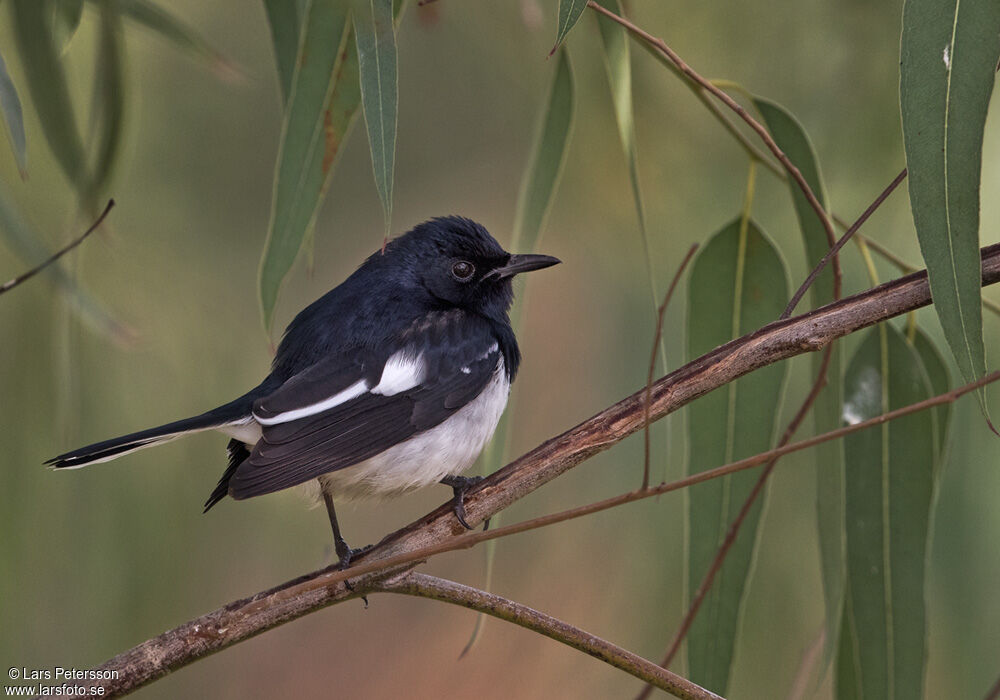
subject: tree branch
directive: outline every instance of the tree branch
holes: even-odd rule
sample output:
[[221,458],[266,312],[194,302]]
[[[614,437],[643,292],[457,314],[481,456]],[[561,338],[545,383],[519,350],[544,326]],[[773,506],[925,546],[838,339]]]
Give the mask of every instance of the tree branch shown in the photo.
[[722,700],[719,696],[625,649],[560,620],[498,595],[439,578],[411,571],[379,583],[373,590],[423,597],[450,603],[481,612],[532,630],[597,658],[677,697],[687,700]]
[[[345,571],[327,569],[307,574],[277,587],[234,602],[162,634],[106,662],[101,669],[119,669],[119,679],[94,682],[112,695],[121,695],[207,655],[326,606],[370,592],[381,579],[415,566],[416,561],[436,553],[469,547],[487,539],[529,529],[520,524],[485,533],[468,534],[455,517],[449,502],[386,538]],[[650,393],[649,418],[655,421],[695,399],[754,370],[797,355],[819,350],[835,339],[931,303],[926,272],[915,273],[791,319],[775,322],[713,350],[655,382]],[[467,521],[479,523],[585,460],[613,446],[644,426],[645,387],[564,433],[553,438],[488,477],[466,494]],[[770,458],[815,443],[816,438],[637,494],[629,494],[576,510],[583,514],[689,485],[765,462]],[[985,285],[1000,282],[1000,244],[982,249],[982,280]],[[957,392],[949,392],[947,400],[954,400]],[[354,590],[344,585],[349,576]]]

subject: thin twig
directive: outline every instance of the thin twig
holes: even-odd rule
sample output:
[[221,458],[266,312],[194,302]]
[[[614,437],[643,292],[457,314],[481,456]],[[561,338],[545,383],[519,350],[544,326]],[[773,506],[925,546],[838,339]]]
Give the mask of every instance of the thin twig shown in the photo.
[[[756,133],[793,179],[818,217],[826,232],[828,243],[832,248],[836,242],[836,237],[832,222],[809,185],[799,170],[776,143],[765,127],[756,120],[737,102],[726,93],[693,69],[661,39],[653,36],[626,19],[608,10],[593,0],[588,0],[588,7],[620,24],[633,34],[649,44],[673,63],[682,74],[722,102],[748,125]],[[838,261],[834,257],[834,296],[839,299],[840,293],[841,276]]]
[[599,659],[675,696],[687,700],[722,700],[719,696],[623,648],[565,622],[498,595],[451,581],[415,572],[408,572],[400,576],[386,580],[376,586],[375,590],[428,598],[461,606],[505,620],[539,633]]
[[[698,244],[694,243],[690,248],[681,262],[657,311],[657,320],[648,370],[644,400],[643,418],[644,422],[644,469],[641,489],[645,490],[649,486],[651,449],[650,438],[649,410],[651,397],[651,390],[657,355],[660,344],[665,313],[677,285],[684,271],[698,248]],[[664,372],[668,368],[664,367]]]
[[[771,459],[905,414],[897,411],[882,417],[641,492],[625,494],[567,512],[499,528],[494,532],[467,534],[455,517],[450,501],[386,538],[345,571],[330,569],[314,572],[211,612],[165,633],[111,659],[102,668],[119,670],[119,679],[94,681],[96,685],[118,694],[126,693],[214,652],[326,606],[366,593],[376,581],[415,566],[417,561],[442,552],[468,548],[486,540],[521,532],[682,488],[764,463]],[[657,420],[697,398],[756,369],[822,347],[837,338],[930,303],[926,272],[919,272],[791,319],[774,323],[724,345],[678,369],[653,384],[648,419]],[[477,524],[577,465],[640,430],[644,424],[645,388],[545,443],[485,479],[466,494],[467,521]],[[1000,244],[981,250],[983,284],[1000,282]],[[992,375],[980,381],[910,408],[908,412],[951,401],[998,376]],[[349,577],[355,590],[351,591],[343,584]]]
[[0,285],[0,294],[4,293],[33,277],[65,254],[77,247],[99,227],[115,204],[114,200],[110,199],[103,211],[91,226],[80,236],[37,266]]
[[789,318],[800,300],[822,271],[833,256],[837,254],[842,248],[905,178],[908,170],[904,168],[867,208],[861,215],[846,231],[829,250],[819,262],[792,297],[782,314],[780,318]]

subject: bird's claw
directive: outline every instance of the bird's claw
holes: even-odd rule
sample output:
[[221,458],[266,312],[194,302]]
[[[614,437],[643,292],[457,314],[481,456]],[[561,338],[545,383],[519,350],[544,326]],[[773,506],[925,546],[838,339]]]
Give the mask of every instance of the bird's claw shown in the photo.
[[359,548],[353,548],[346,547],[346,542],[344,548],[338,547],[337,550],[338,555],[340,558],[336,567],[340,570],[345,570],[350,567],[353,559],[371,550],[375,545],[369,545]]
[[468,490],[482,481],[484,477],[480,476],[467,477],[457,476],[449,476],[441,480],[442,484],[449,486],[454,490],[454,512],[457,519],[466,529],[471,530],[476,529],[467,522],[464,501],[465,494]]
[[[363,554],[372,549],[375,545],[369,545],[359,548],[348,548],[345,541],[343,548],[338,547],[338,553],[340,557],[337,568],[342,571],[348,569],[354,558]],[[350,591],[354,592],[354,587],[348,578],[344,580],[345,587]],[[368,607],[368,601],[365,596],[361,596],[366,608]]]

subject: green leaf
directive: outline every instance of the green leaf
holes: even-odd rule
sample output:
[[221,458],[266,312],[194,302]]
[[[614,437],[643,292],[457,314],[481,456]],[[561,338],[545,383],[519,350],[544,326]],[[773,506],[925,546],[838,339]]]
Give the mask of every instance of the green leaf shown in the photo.
[[[951,387],[950,373],[946,363],[937,346],[923,330],[917,326],[911,344],[920,358],[927,375],[931,392],[935,395],[946,393]],[[946,403],[931,409],[935,424],[935,446],[934,453],[937,457],[935,464],[935,476],[939,473],[947,457],[949,441],[953,403]]]
[[[689,357],[696,357],[728,341],[767,324],[780,314],[788,296],[786,269],[776,249],[753,222],[735,220],[713,236],[696,257],[689,277],[687,337]],[[700,471],[772,448],[787,365],[781,363],[765,367],[695,401],[689,408],[688,429],[692,469]],[[687,636],[689,675],[692,681],[723,695],[728,686],[745,587],[753,559],[763,499],[758,499],[751,509]],[[689,491],[688,590],[695,591],[706,574],[730,526],[760,475],[761,467],[693,486]]]
[[304,7],[300,12],[299,3],[287,0],[263,0],[271,35],[279,79],[279,84],[283,103],[287,104],[294,76],[296,58],[298,54],[301,20],[304,15]]
[[77,30],[82,16],[83,6],[83,0],[51,0],[52,20],[52,30],[53,40],[60,54],[64,54]]
[[307,231],[313,227],[335,158],[339,151],[346,128],[343,123],[333,124],[335,114],[331,108],[331,99],[340,81],[358,80],[343,71],[349,59],[348,48],[350,25],[346,4],[337,0],[315,0],[308,7],[292,90],[286,110],[275,176],[270,225],[261,264],[259,282],[264,326],[269,329],[280,286],[298,254]]
[[[517,253],[530,253],[537,252],[546,217],[564,164],[574,117],[574,90],[571,70],[566,52],[560,52],[552,82],[549,87],[535,142],[523,177],[516,207],[514,231],[511,249]],[[479,462],[481,474],[491,474],[507,462],[509,453],[509,423],[516,410],[517,395],[516,390]],[[496,545],[492,540],[486,550],[486,574],[484,586],[488,591],[491,584]],[[478,640],[486,618],[480,612],[471,636],[462,652],[463,656],[474,647]],[[521,327],[520,318],[525,298],[523,290],[509,316],[516,335]],[[499,523],[502,514],[496,514],[491,521],[494,527]]]
[[102,0],[100,4],[100,21],[98,53],[96,63],[95,118],[94,123],[98,124],[98,145],[96,151],[93,188],[96,193],[100,191],[110,177],[120,149],[124,114],[124,77],[121,20],[116,0]]
[[222,53],[210,45],[196,30],[149,0],[117,0],[118,7],[125,18],[147,29],[172,44],[177,48],[197,59],[206,63],[217,76],[229,80],[243,78],[243,70]]
[[[934,307],[964,381],[971,382],[985,374],[986,366],[982,325],[979,238],[979,196],[984,126],[1000,51],[1000,3],[990,0],[907,0],[904,5],[901,45],[900,98],[911,207],[921,251],[927,267]],[[977,392],[985,414],[985,392]]]
[[[60,261],[47,266],[40,274],[53,281],[70,303],[72,308],[91,329],[121,345],[126,345],[134,339],[134,331],[113,318],[103,305],[92,297],[65,271]],[[51,251],[43,244],[40,236],[26,221],[4,191],[0,190],[0,234],[12,252],[28,265],[34,266],[51,257]]]
[[[597,18],[603,45],[605,62],[619,134],[629,173],[633,197],[643,238],[646,239],[646,225],[638,172],[636,136],[633,105],[632,81],[628,39],[624,27],[602,15]],[[618,0],[597,0],[599,4],[618,15],[623,15],[622,9]]]
[[397,55],[392,7],[392,0],[354,0],[353,15],[360,74],[361,95],[376,185],[385,214],[385,230],[388,237],[391,225],[392,199],[397,122],[398,91],[397,86]]
[[[838,699],[909,700],[922,697],[925,654],[925,572],[933,490],[936,434],[933,412],[923,411],[845,437],[847,532],[847,592],[845,596],[845,625],[837,661],[836,686]],[[869,331],[849,364],[845,378],[844,420],[853,424],[928,398],[931,392],[926,372],[917,354],[889,323]]]
[[26,153],[26,143],[22,107],[18,94],[8,72],[2,56],[0,56],[0,106],[7,129],[7,133],[21,176],[25,177],[27,172]]
[[[315,0],[306,7],[305,31],[296,61],[296,70],[284,120],[275,177],[271,217],[259,277],[262,312],[265,327],[269,329],[280,286],[303,245],[311,238],[322,199],[327,189],[343,143],[357,116],[361,101],[358,60],[353,30],[341,0]],[[340,47],[331,46],[327,38],[338,30],[343,32]],[[401,15],[405,2],[397,1],[394,5],[396,22]]]
[[551,206],[553,196],[563,169],[574,117],[574,82],[567,51],[561,50],[558,55],[556,68],[548,95],[540,128],[538,132],[527,171],[522,178],[516,209],[512,240],[512,248],[517,251],[535,250]]
[[[801,173],[822,206],[826,208],[826,195],[820,175],[817,156],[805,130],[792,114],[779,104],[756,96],[753,102],[765,121],[767,127],[775,141]],[[816,265],[829,250],[830,244],[823,224],[799,187],[789,179],[789,187],[806,249],[807,263],[810,269]],[[810,288],[814,304],[818,306],[833,301],[833,275],[831,266],[827,266]]]
[[13,26],[30,93],[45,137],[63,173],[85,200],[89,200],[92,191],[90,179],[87,172],[85,154],[75,118],[64,71],[52,38],[47,10],[49,4],[36,0],[13,0]]
[[560,47],[571,29],[576,25],[587,5],[587,0],[560,0],[556,43],[550,52],[550,56],[556,52]]
[[[844,464],[843,445],[842,441],[830,441],[814,447],[817,470],[817,522],[826,619],[825,649],[820,669],[825,672],[836,651],[843,596],[845,561]],[[828,207],[816,154],[807,134],[795,117],[780,105],[756,96],[753,101],[775,141],[801,173],[823,207]],[[827,384],[813,406],[812,411],[815,434],[819,434],[840,428],[842,397],[842,356],[839,343],[833,349],[827,374]],[[828,251],[830,246],[824,226],[798,186],[789,179],[788,184],[805,247],[807,269],[812,269]],[[828,265],[810,287],[813,308],[827,304],[834,300],[834,281],[832,267]],[[822,360],[822,354],[812,354],[813,371],[818,373]]]

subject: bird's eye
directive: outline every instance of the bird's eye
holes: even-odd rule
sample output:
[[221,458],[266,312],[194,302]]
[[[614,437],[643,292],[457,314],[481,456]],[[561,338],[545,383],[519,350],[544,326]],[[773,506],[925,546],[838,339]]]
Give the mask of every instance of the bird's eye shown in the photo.
[[467,281],[475,274],[475,268],[473,264],[467,261],[457,261],[452,265],[451,272],[455,279],[462,282]]

